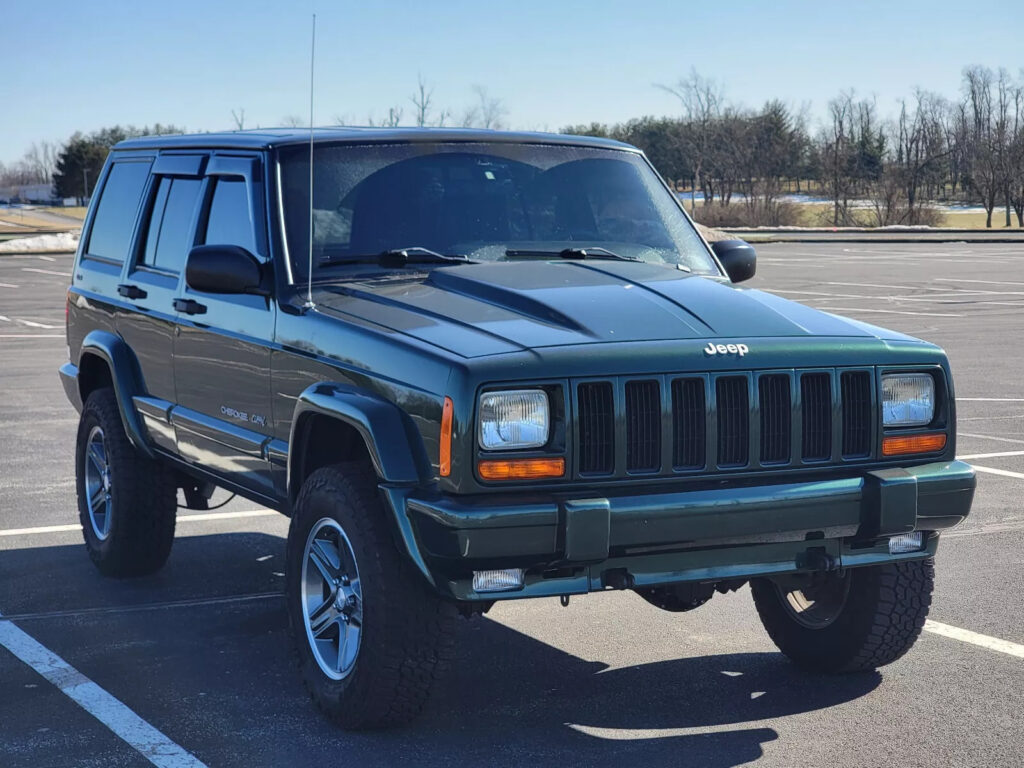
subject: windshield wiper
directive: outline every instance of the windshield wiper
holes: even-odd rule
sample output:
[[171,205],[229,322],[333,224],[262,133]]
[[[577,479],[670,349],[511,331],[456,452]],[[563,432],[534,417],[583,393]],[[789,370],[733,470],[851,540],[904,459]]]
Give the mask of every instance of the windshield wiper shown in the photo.
[[585,248],[572,247],[559,250],[527,249],[508,249],[505,254],[506,258],[528,258],[532,257],[547,258],[555,256],[565,259],[610,259],[637,262],[642,261],[642,259],[620,255],[602,247],[591,247]]
[[334,266],[347,264],[368,263],[374,263],[389,267],[400,267],[412,264],[427,264],[431,263],[444,264],[459,264],[476,263],[463,256],[455,255],[445,255],[423,247],[415,246],[406,248],[387,250],[377,254],[342,256],[327,259],[319,262],[319,266]]

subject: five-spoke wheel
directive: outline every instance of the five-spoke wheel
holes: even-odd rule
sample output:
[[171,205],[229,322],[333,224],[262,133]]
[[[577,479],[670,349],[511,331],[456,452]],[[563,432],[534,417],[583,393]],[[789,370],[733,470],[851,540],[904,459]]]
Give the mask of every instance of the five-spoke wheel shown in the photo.
[[111,472],[107,457],[103,429],[99,426],[94,426],[89,433],[84,454],[82,471],[85,479],[87,508],[89,520],[96,538],[101,541],[106,540],[110,532],[112,499],[111,486]]
[[363,619],[363,598],[358,569],[350,541],[338,522],[330,518],[323,518],[314,525],[307,538],[300,582],[305,632],[316,661],[322,671],[331,679],[340,680],[350,673],[355,663],[361,642]]

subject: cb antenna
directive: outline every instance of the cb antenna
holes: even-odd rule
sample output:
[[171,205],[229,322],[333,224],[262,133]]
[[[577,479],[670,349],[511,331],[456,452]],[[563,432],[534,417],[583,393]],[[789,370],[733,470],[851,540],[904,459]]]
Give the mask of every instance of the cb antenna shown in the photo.
[[311,53],[310,58],[310,111],[309,134],[309,225],[307,279],[307,294],[305,306],[308,310],[315,306],[312,295],[313,247],[313,231],[314,221],[313,208],[314,176],[313,159],[314,137],[314,78],[316,27],[316,15],[314,12],[312,19]]

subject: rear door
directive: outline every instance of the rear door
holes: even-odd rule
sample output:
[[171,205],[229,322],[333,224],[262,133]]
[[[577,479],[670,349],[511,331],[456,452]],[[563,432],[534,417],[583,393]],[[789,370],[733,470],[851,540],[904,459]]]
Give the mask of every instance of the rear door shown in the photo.
[[172,363],[177,314],[174,304],[182,280],[186,256],[193,245],[204,184],[202,173],[208,159],[205,154],[162,154],[154,163],[137,238],[122,281],[118,287],[122,299],[131,305],[133,310],[118,316],[117,330],[134,351],[144,378],[145,394],[135,397],[135,404],[145,424],[151,440],[159,447],[173,452],[177,443],[169,419],[170,408],[176,402],[174,373]]
[[154,159],[154,153],[118,153],[113,154],[95,193],[95,206],[91,209],[83,230],[82,247],[73,273],[72,290],[78,297],[69,303],[69,346],[77,353],[86,334],[94,329],[117,333],[118,316],[132,309],[131,304],[118,294],[118,287],[136,239],[138,217]]
[[[178,290],[179,330],[174,347],[175,382],[178,407],[171,413],[180,455],[191,462],[213,470],[256,492],[273,497],[268,452],[272,426],[270,366],[270,345],[273,337],[276,305],[268,297],[252,295],[214,295],[191,290],[183,280]],[[268,260],[264,186],[260,155],[237,153],[212,155],[206,171],[203,206],[198,221],[196,244],[236,245],[245,248],[265,264]]]

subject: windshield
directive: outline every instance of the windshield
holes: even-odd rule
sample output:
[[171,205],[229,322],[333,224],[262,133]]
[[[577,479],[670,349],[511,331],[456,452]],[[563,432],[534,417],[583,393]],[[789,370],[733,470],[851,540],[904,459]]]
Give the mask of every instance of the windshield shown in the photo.
[[[503,143],[415,143],[395,145],[319,145],[314,148],[313,252],[314,278],[334,276],[347,262],[399,249],[428,249],[438,254],[490,261],[564,256],[589,247],[596,249],[585,258],[618,257],[681,267],[698,274],[720,275],[719,269],[679,206],[642,157],[633,152],[569,146]],[[295,281],[307,276],[309,215],[309,147],[282,149],[280,156],[286,238]]]

